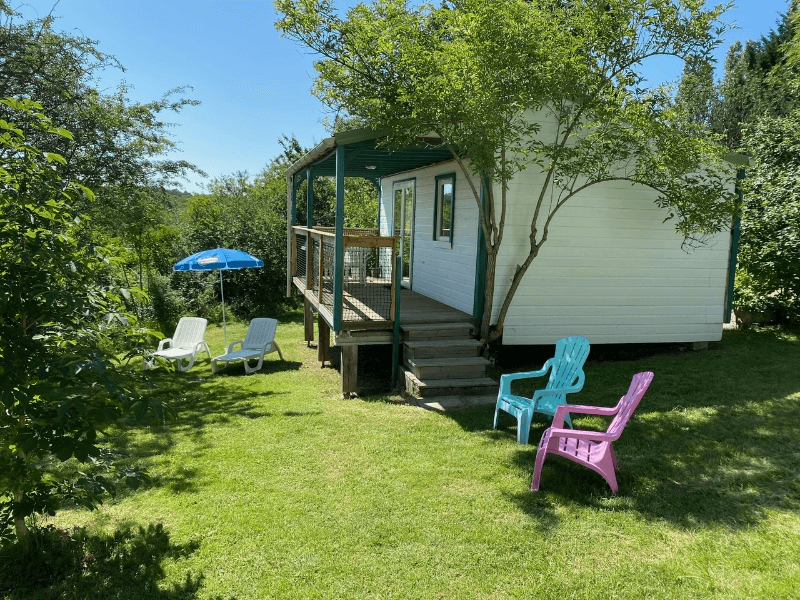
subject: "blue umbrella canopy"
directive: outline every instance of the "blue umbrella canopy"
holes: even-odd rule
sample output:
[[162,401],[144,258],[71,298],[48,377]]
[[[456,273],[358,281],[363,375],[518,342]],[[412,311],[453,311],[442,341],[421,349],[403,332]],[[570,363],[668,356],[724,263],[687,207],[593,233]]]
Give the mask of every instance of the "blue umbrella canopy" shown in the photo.
[[220,248],[212,249],[196,253],[176,263],[172,268],[176,271],[227,269],[256,268],[263,267],[263,262],[259,259],[246,252],[234,249]]
[[227,334],[224,293],[222,271],[231,269],[254,268],[264,267],[262,261],[246,252],[234,249],[218,248],[214,249],[198,252],[174,264],[173,271],[202,271],[220,269],[220,280],[225,347],[227,353]]

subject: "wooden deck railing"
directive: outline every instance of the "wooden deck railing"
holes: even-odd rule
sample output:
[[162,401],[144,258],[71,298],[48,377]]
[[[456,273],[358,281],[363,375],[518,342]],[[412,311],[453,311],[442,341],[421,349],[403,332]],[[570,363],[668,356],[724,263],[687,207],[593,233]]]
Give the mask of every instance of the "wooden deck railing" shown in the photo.
[[[342,293],[342,329],[381,327],[391,327],[395,319],[395,276],[396,238],[392,236],[381,236],[376,229],[349,229],[344,229],[342,267],[343,278]],[[292,231],[292,244],[291,269],[293,284],[332,325],[334,310],[334,258],[335,236],[333,228],[293,226]]]

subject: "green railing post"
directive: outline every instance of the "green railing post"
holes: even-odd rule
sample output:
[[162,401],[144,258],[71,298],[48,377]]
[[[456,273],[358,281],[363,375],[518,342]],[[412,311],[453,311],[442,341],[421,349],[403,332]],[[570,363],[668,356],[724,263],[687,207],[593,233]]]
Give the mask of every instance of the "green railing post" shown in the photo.
[[395,310],[393,326],[393,341],[392,364],[392,385],[396,384],[399,363],[400,351],[400,312],[402,269],[402,256],[396,257],[395,272],[394,289],[395,297]]
[[314,207],[313,184],[313,174],[310,168],[306,170],[307,192],[307,228],[314,228]]
[[342,326],[343,278],[344,250],[343,240],[344,204],[345,153],[345,147],[340,145],[336,149],[336,199],[335,222],[334,267],[333,304],[333,331],[340,331]]

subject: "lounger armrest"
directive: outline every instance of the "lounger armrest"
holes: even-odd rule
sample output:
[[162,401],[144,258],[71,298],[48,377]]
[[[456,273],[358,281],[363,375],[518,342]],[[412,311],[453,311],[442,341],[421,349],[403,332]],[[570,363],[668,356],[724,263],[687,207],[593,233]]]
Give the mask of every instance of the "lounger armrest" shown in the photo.
[[549,359],[540,370],[531,372],[525,372],[502,375],[500,383],[499,396],[507,395],[511,395],[511,384],[513,381],[544,376],[549,370],[552,363],[552,359]]
[[172,345],[173,340],[171,339],[173,338],[165,338],[160,341],[158,347],[157,351],[161,351],[164,350],[167,345]]
[[243,346],[244,340],[237,340],[235,341],[234,341],[229,344],[227,352],[228,354],[233,353],[234,349],[234,347],[238,344]]

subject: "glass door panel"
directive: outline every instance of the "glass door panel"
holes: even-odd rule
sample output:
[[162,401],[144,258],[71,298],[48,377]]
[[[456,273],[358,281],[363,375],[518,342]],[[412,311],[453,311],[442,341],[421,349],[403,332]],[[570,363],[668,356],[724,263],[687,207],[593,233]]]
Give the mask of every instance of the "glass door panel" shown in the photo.
[[411,288],[412,274],[413,234],[414,224],[414,194],[415,180],[409,180],[395,183],[393,192],[394,200],[394,231],[398,239],[398,255],[402,257],[402,285]]

